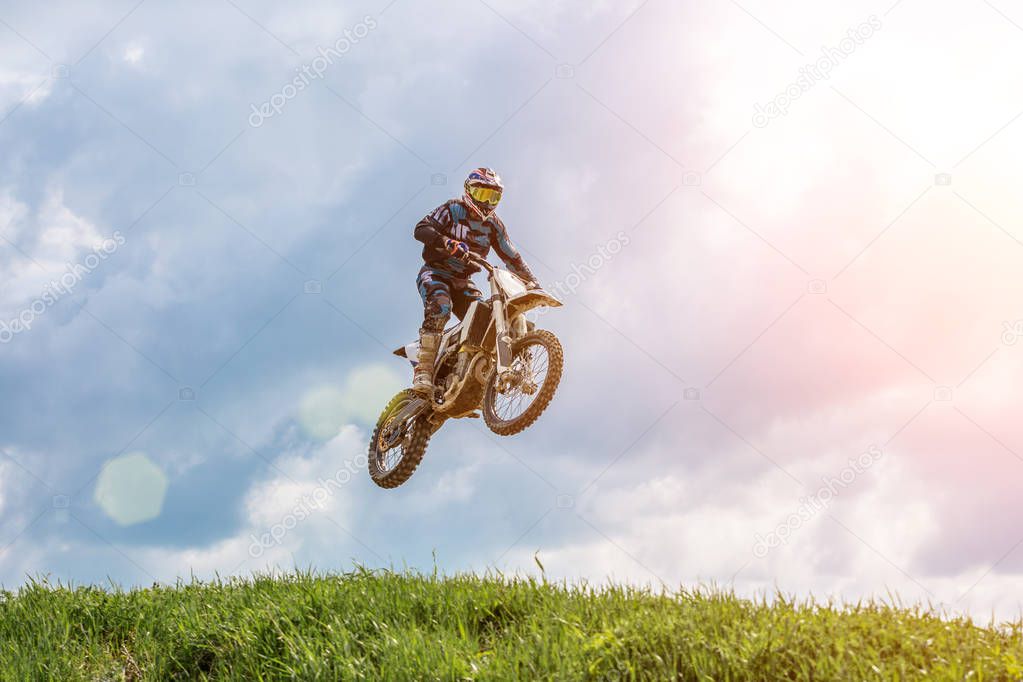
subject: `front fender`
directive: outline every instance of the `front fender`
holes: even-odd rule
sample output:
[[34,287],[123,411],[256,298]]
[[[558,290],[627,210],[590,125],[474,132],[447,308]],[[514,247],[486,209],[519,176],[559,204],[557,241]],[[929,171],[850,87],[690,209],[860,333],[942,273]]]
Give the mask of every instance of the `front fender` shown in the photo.
[[507,305],[510,315],[517,315],[522,314],[538,307],[546,306],[554,308],[563,306],[562,301],[553,295],[541,289],[533,289],[508,299]]

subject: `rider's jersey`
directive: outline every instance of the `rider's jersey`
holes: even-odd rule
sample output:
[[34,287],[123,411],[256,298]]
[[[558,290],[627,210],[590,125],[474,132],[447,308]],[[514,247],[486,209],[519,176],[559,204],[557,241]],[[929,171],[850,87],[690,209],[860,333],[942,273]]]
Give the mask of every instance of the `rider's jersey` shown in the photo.
[[459,279],[467,278],[481,269],[477,265],[464,262],[450,254],[444,247],[444,238],[451,238],[466,243],[472,252],[486,259],[492,247],[511,272],[528,281],[536,280],[516,248],[509,238],[504,224],[494,212],[486,220],[470,219],[469,209],[458,199],[453,199],[443,204],[422,219],[416,226],[414,232],[415,238],[425,244],[422,253],[425,263],[438,273]]

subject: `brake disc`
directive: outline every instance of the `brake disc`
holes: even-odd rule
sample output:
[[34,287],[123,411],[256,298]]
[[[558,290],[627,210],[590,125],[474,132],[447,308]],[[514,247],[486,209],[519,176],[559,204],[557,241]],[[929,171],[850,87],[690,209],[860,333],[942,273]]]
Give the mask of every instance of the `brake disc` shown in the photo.
[[381,451],[386,451],[396,446],[403,436],[401,426],[395,424],[393,419],[384,425],[378,438],[378,449]]

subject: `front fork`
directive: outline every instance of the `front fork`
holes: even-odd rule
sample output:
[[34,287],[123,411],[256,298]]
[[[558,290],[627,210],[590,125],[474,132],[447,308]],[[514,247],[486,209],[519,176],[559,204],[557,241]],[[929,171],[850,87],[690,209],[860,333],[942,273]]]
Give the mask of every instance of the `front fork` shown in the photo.
[[514,377],[510,370],[513,360],[512,345],[513,339],[518,338],[525,334],[527,330],[527,321],[523,315],[518,315],[509,323],[506,314],[506,309],[502,300],[494,300],[493,308],[495,321],[496,341],[496,362],[495,375],[497,379],[497,385],[501,391]]
[[511,367],[512,358],[510,326],[506,317],[506,309],[503,301],[496,299],[493,304],[493,311],[495,323],[496,339],[496,375],[499,379],[505,376]]

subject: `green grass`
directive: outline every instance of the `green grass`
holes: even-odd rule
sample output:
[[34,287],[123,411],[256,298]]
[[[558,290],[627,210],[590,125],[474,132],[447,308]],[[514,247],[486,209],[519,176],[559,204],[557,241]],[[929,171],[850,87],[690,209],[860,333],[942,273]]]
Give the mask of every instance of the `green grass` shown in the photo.
[[33,583],[15,592],[0,592],[0,678],[13,680],[320,679],[498,679],[871,680],[875,679],[1004,680],[1023,677],[1022,624],[984,628],[923,609],[902,609],[872,602],[840,608],[778,597],[765,604],[710,590],[663,595],[630,588],[571,588],[536,580],[465,576],[445,577],[359,570],[340,576],[301,574],[123,591]]

